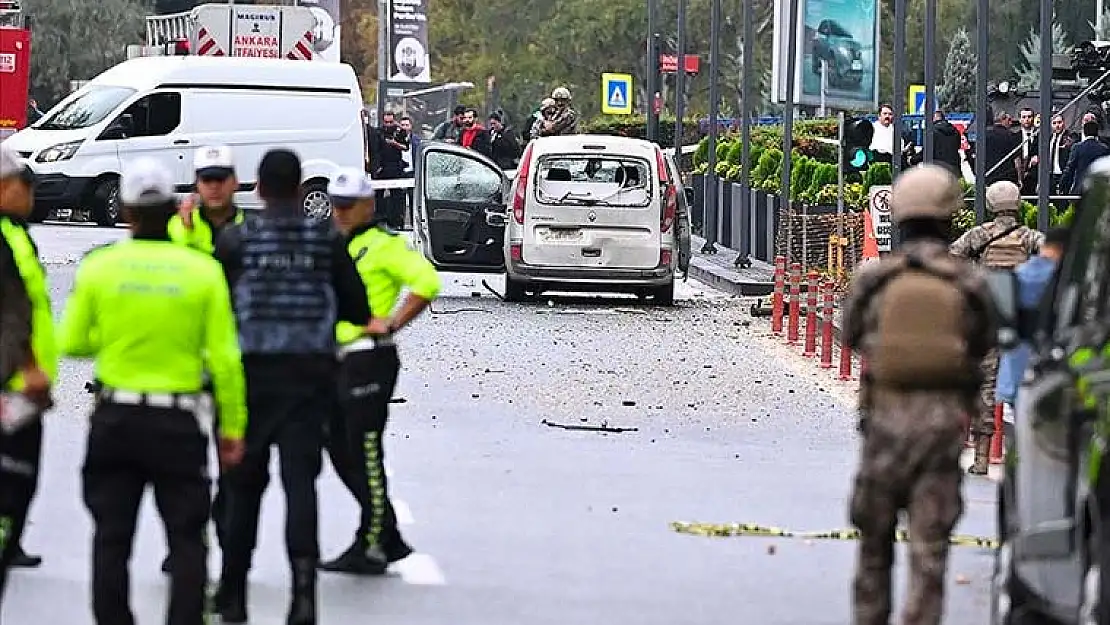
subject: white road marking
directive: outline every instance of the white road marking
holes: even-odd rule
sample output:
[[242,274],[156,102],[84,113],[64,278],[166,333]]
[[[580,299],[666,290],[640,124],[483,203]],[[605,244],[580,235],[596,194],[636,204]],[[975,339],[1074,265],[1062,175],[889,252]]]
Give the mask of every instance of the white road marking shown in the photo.
[[404,559],[391,565],[391,570],[399,574],[406,583],[416,585],[445,585],[446,581],[442,572],[433,558],[426,554],[416,553]]
[[397,519],[398,525],[411,525],[415,523],[415,519],[409,506],[403,501],[394,499],[392,502]]

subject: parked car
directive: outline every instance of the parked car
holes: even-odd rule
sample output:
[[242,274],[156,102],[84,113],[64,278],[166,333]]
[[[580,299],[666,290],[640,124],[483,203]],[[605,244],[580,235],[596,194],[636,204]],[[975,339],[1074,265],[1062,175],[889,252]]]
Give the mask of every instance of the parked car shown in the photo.
[[1104,516],[1110,508],[1110,464],[1103,457],[1107,442],[1110,393],[1110,350],[1107,346],[1110,323],[1110,157],[1093,165],[1056,283],[1034,324],[1019,319],[1012,303],[1017,301],[1015,280],[1003,273],[992,274],[1003,319],[1001,335],[1030,341],[1034,351],[1015,405],[1014,434],[1008,437],[1004,479],[999,487],[998,506],[999,543],[992,586],[992,625],[1054,624],[1071,625],[1099,625],[1110,616],[1096,617],[1100,609],[1110,609],[1110,586],[1105,578],[1110,571],[1110,529]]
[[641,140],[610,136],[574,135],[536,139],[527,146],[516,174],[510,178],[492,160],[460,146],[435,142],[422,146],[416,170],[414,239],[427,258],[441,271],[506,273],[505,298],[510,301],[524,300],[550,290],[566,291],[631,292],[666,305],[673,304],[675,273],[686,271],[689,260],[688,199],[675,168],[657,145]]
[[822,72],[822,61],[827,62],[829,85],[834,86],[858,86],[862,81],[864,69],[861,46],[848,31],[835,20],[828,19],[821,21],[814,36],[811,58],[811,70],[819,76]]

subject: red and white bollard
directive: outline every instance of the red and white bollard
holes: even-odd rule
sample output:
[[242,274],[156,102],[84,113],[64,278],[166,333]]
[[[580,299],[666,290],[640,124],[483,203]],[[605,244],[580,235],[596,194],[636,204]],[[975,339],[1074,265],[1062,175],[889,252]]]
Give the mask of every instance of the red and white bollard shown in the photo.
[[818,298],[818,292],[820,288],[819,275],[815,269],[811,269],[807,274],[806,313],[805,339],[803,357],[816,357],[818,314],[817,316]]
[[828,369],[832,368],[834,329],[833,321],[834,309],[834,290],[835,286],[833,282],[829,281],[823,285],[822,320],[822,332],[820,358],[820,367],[824,369]]
[[786,264],[786,260],[784,256],[776,256],[774,260],[774,273],[773,278],[774,282],[772,300],[772,331],[774,335],[781,335],[783,331],[783,320],[784,302],[786,287],[786,280],[785,276]]
[[1003,462],[1004,435],[1003,406],[1001,403],[996,403],[994,409],[994,431],[991,441],[989,458],[991,464],[999,464]]
[[852,350],[844,344],[842,339],[840,346],[839,379],[842,381],[848,381],[852,380]]
[[799,338],[799,332],[801,296],[800,285],[801,287],[801,275],[802,271],[800,263],[792,263],[790,267],[789,284],[789,306],[787,328],[787,342],[791,345],[797,345]]

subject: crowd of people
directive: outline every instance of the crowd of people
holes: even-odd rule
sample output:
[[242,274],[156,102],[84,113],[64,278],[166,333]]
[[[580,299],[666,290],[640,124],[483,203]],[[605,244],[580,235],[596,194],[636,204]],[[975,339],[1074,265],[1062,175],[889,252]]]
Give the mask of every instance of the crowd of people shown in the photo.
[[[231,147],[205,146],[195,154],[196,195],[179,204],[173,174],[156,160],[140,159],[125,165],[118,192],[131,237],[93,250],[81,261],[60,323],[55,327],[49,296],[49,280],[26,225],[33,206],[34,172],[9,148],[0,143],[0,383],[3,389],[0,442],[0,600],[35,491],[59,355],[94,360],[95,379],[86,386],[95,396],[81,478],[84,501],[93,521],[92,610],[97,625],[133,625],[128,571],[141,501],[149,485],[165,526],[169,554],[162,568],[170,577],[168,625],[203,625],[212,611],[226,623],[247,623],[249,579],[272,448],[277,447],[286,506],[286,549],[292,574],[288,625],[316,625],[317,569],[357,575],[377,575],[414,552],[400,533],[388,494],[382,444],[399,365],[395,337],[437,297],[441,283],[435,269],[376,213],[374,181],[360,168],[336,172],[329,184],[334,223],[306,218],[301,205],[302,168],[297,154],[279,148],[264,155],[256,175],[264,210],[246,217],[232,201],[238,184]],[[333,560],[320,560],[316,485],[324,451],[362,511],[349,548]],[[208,520],[214,521],[221,558],[217,590],[208,600]],[[210,437],[219,458],[215,498],[210,497]],[[13,397],[34,414],[16,424]]]

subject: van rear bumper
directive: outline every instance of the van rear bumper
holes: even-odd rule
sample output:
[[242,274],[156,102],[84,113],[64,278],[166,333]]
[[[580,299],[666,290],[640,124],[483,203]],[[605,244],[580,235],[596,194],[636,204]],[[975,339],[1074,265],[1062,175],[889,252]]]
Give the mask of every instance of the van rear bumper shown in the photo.
[[35,213],[62,208],[90,208],[83,205],[86,192],[94,178],[72,177],[57,173],[36,175],[35,200]]
[[645,269],[581,268],[549,267],[530,265],[517,261],[510,261],[506,263],[506,274],[514,280],[528,283],[570,285],[578,284],[586,286],[591,285],[617,287],[652,287],[665,285],[673,281],[673,271],[668,267]]

